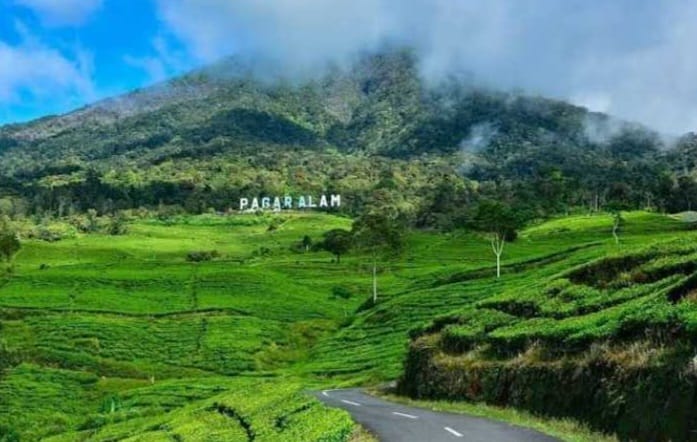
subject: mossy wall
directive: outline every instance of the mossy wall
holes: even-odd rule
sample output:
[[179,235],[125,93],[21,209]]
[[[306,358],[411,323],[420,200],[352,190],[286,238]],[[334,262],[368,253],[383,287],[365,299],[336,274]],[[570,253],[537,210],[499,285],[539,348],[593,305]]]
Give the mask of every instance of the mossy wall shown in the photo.
[[401,393],[417,398],[481,401],[494,405],[515,407],[528,410],[537,414],[554,417],[571,417],[584,422],[597,430],[616,433],[621,440],[657,441],[697,441],[697,376],[689,367],[688,358],[675,358],[670,362],[640,366],[626,366],[606,360],[539,362],[505,361],[488,361],[446,355],[434,346],[423,341],[416,341],[411,347],[406,362],[405,373],[398,386]]

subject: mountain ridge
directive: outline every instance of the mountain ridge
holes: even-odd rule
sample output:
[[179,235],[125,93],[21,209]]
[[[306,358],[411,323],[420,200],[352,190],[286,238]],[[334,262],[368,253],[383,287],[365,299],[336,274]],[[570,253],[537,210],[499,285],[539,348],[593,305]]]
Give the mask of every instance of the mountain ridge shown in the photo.
[[[688,158],[697,150],[696,137],[683,137],[683,143],[668,147],[656,131],[558,100],[472,87],[471,82],[452,77],[436,85],[426,82],[420,74],[416,57],[408,50],[393,50],[364,56],[348,68],[331,70],[307,82],[283,79],[273,70],[259,75],[248,62],[230,59],[150,88],[97,103],[66,115],[0,128],[1,194],[24,197],[30,212],[56,213],[61,198],[80,211],[95,207],[101,212],[158,205],[159,201],[193,210],[224,210],[243,194],[247,196],[313,190],[342,191],[355,201],[354,208],[365,206],[377,190],[392,192],[394,204],[413,207],[423,205],[446,176],[463,192],[474,187],[493,197],[511,194],[520,204],[537,199],[545,203],[530,210],[539,216],[568,211],[570,207],[591,206],[594,210],[611,205],[635,208],[654,206],[666,210],[683,210],[694,204],[681,196],[694,182],[678,183],[680,176],[695,177],[695,161]],[[87,187],[90,174],[94,175],[92,185],[103,189],[99,198]]]
[[[63,130],[86,124],[112,124],[129,117],[156,111],[164,107],[191,101],[204,100],[214,94],[229,93],[236,85],[254,88],[272,98],[281,93],[294,92],[301,97],[304,90],[323,88],[333,83],[344,85],[343,96],[327,95],[328,113],[332,114],[340,121],[346,123],[350,122],[350,111],[355,111],[358,92],[365,96],[374,94],[394,105],[397,97],[390,97],[382,86],[392,87],[401,80],[410,93],[400,107],[415,106],[414,99],[434,92],[439,103],[429,103],[445,112],[458,99],[462,99],[464,93],[476,93],[498,95],[511,104],[517,99],[526,100],[543,100],[552,105],[564,107],[590,114],[606,115],[587,111],[582,107],[560,100],[519,93],[497,91],[473,86],[464,80],[458,80],[452,77],[438,85],[430,84],[418,74],[418,60],[406,50],[387,53],[380,53],[365,57],[349,69],[341,70],[336,68],[316,77],[302,81],[276,76],[272,79],[260,77],[251,67],[244,68],[236,58],[230,58],[220,62],[147,87],[133,90],[121,95],[106,98],[60,115],[49,115],[24,123],[10,123],[0,127],[0,134],[20,140],[32,141],[57,135]],[[32,127],[48,126],[47,134],[39,135],[32,134]],[[232,98],[228,95],[220,101]]]

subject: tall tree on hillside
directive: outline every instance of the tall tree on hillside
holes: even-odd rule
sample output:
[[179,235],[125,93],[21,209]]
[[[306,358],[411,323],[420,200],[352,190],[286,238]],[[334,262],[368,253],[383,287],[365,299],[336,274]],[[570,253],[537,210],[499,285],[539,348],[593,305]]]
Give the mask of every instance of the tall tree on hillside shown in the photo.
[[335,255],[337,263],[340,263],[341,256],[347,253],[351,248],[353,240],[351,232],[343,229],[334,229],[325,233],[323,241],[319,245],[319,247]]
[[375,211],[364,214],[355,220],[352,227],[352,231],[354,235],[357,246],[369,253],[372,259],[372,297],[373,303],[377,302],[378,295],[377,286],[377,264],[379,256],[393,256],[398,254],[403,250],[405,243],[404,233],[405,227],[404,223],[400,221],[398,216],[390,216],[388,211],[379,212]]
[[0,232],[0,254],[5,262],[9,263],[20,249],[21,248],[21,244],[15,232]]
[[697,182],[693,176],[682,176],[677,179],[676,193],[678,204],[675,205],[683,211],[685,210],[690,211],[697,209]]
[[517,236],[517,230],[522,226],[523,222],[520,216],[518,216],[513,208],[501,202],[488,200],[484,200],[478,205],[474,219],[473,227],[478,230],[488,234],[492,250],[496,258],[496,274],[499,279],[501,275],[501,259],[506,243],[514,240]]
[[620,241],[620,236],[621,230],[625,223],[625,219],[622,215],[622,210],[628,210],[632,207],[627,204],[623,204],[620,202],[614,202],[608,205],[612,218],[613,222],[612,229],[612,235],[616,244],[619,245]]
[[21,244],[17,234],[11,227],[9,221],[5,216],[0,222],[0,255],[3,261],[10,264],[12,260],[21,247]]
[[697,134],[690,132],[679,138],[673,153],[678,157],[678,162],[682,175],[685,176],[689,175],[694,170],[697,165]]
[[618,210],[613,212],[612,217],[613,215],[613,223],[612,234],[616,244],[619,245],[619,233],[620,229],[624,222],[624,218],[623,218],[620,210]]
[[303,248],[305,252],[308,252],[313,244],[312,238],[308,235],[304,235],[301,242]]

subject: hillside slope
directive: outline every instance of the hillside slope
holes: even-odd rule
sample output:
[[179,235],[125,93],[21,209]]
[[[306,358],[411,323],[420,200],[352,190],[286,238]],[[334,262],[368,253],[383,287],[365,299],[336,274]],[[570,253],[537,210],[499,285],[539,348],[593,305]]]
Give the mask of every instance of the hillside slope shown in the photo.
[[[370,257],[354,251],[335,264],[327,252],[302,252],[293,246],[306,235],[316,238],[329,229],[349,226],[350,219],[318,214],[305,214],[177,217],[166,221],[151,218],[133,219],[126,235],[81,234],[54,243],[28,239],[16,260],[14,273],[6,275],[0,288],[0,345],[3,366],[0,381],[0,429],[12,429],[25,440],[136,440],[144,432],[152,437],[194,440],[201,435],[219,434],[223,440],[244,440],[247,425],[263,440],[318,440],[336,430],[336,440],[344,440],[351,428],[344,413],[330,412],[301,393],[302,389],[371,384],[399,378],[407,355],[407,378],[440,374],[436,364],[433,372],[420,372],[408,347],[410,329],[415,335],[451,330],[452,351],[465,351],[460,343],[491,341],[494,345],[506,336],[519,336],[510,345],[559,335],[563,340],[571,329],[550,327],[550,321],[583,318],[573,326],[603,343],[610,332],[631,323],[640,328],[670,316],[652,314],[674,310],[685,324],[691,324],[692,302],[655,304],[662,292],[650,293],[653,286],[671,290],[683,286],[694,252],[694,233],[685,230],[689,225],[662,215],[642,212],[627,214],[619,251],[610,233],[612,221],[609,215],[563,218],[529,228],[506,250],[503,277],[497,281],[487,239],[462,229],[447,235],[435,232],[410,232],[406,255],[380,263],[378,304],[366,302],[370,292]],[[575,298],[536,296],[538,286],[553,287],[570,270],[606,255],[633,256],[649,243],[657,243],[666,258],[643,263],[647,274],[655,268],[658,281],[619,290],[608,288],[609,298],[599,289],[568,288]],[[216,259],[197,262],[186,259],[191,251],[218,251]],[[592,327],[593,312],[607,313],[606,328]],[[449,383],[418,383],[422,396]],[[229,416],[241,416],[242,423],[229,426]]]
[[[411,330],[412,339],[400,386],[402,392],[414,397],[468,400],[527,409],[538,414],[579,419],[602,431],[616,433],[623,440],[695,440],[694,429],[697,422],[693,413],[697,382],[695,375],[695,297],[697,286],[697,258],[694,232],[673,236],[655,234],[640,241],[631,233],[617,246],[590,249],[573,253],[567,258],[523,273],[517,281],[515,275],[488,296],[479,291],[470,304]],[[574,228],[575,220],[567,220],[528,230],[528,239],[555,238],[560,242],[592,227],[592,220],[577,219],[588,226],[579,231]],[[635,218],[627,224],[649,233],[648,219]]]
[[6,202],[0,204],[3,212],[62,215],[67,212],[97,209],[101,214],[120,209],[172,204],[194,213],[233,207],[238,196],[328,190],[345,192],[352,213],[357,213],[376,188],[396,192],[418,208],[448,185],[485,194],[505,193],[524,203],[537,202],[530,210],[542,214],[559,213],[580,205],[596,210],[611,205],[636,208],[653,207],[675,211],[697,205],[689,189],[694,185],[695,162],[689,159],[697,147],[696,136],[686,136],[675,146],[665,146],[660,136],[649,129],[556,100],[477,88],[460,77],[433,84],[419,76],[419,62],[409,50],[394,50],[365,56],[348,69],[331,69],[311,80],[289,80],[273,73],[262,73],[255,62],[230,59],[153,87],[104,101],[68,114],[0,128],[0,191]]

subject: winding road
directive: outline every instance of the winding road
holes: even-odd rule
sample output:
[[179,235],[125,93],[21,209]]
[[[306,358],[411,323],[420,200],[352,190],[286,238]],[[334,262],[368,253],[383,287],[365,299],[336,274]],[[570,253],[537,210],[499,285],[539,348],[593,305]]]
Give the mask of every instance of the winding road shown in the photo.
[[389,402],[366,394],[359,389],[343,389],[339,390],[327,390],[316,393],[318,399],[330,406],[347,410],[355,420],[373,433],[383,442],[455,442],[459,441],[476,442],[504,442],[509,441],[532,442],[557,442],[557,439],[532,430],[482,418],[460,414],[432,411]]

